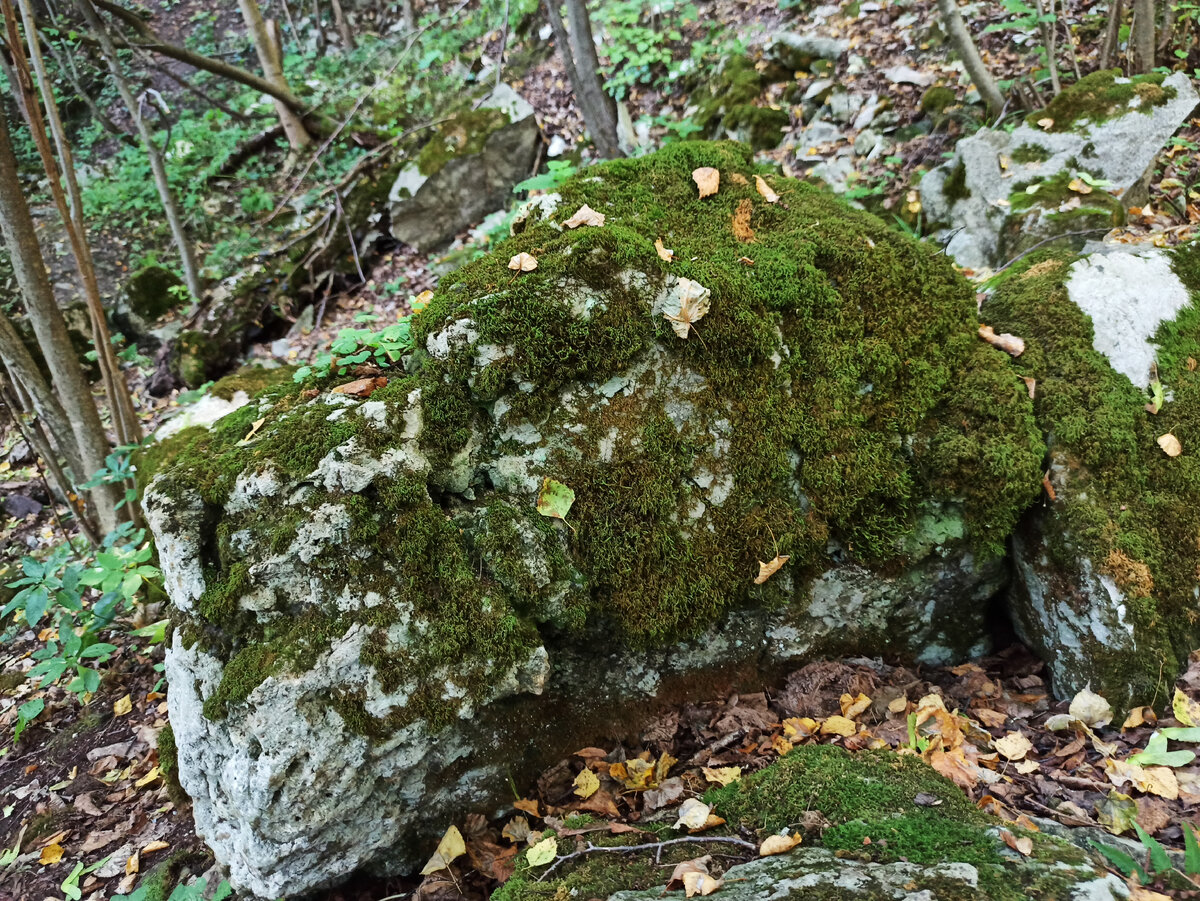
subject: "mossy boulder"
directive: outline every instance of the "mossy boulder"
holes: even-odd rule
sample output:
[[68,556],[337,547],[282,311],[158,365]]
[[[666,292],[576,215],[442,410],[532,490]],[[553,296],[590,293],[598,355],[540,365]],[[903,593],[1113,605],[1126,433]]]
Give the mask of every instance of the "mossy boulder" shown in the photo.
[[1046,109],[1032,114],[1010,133],[986,128],[958,142],[953,157],[927,174],[920,184],[922,204],[928,221],[944,228],[941,234],[949,252],[963,266],[973,268],[996,267],[1036,244],[1045,243],[1080,251],[1089,235],[1098,236],[1124,221],[1124,209],[1141,201],[1157,155],[1172,134],[1188,119],[1200,99],[1186,74],[1123,77],[1118,69],[1093,73],[1063,91]]
[[485,216],[508,205],[514,184],[530,176],[542,137],[532,107],[509,86],[501,84],[478,104],[466,101],[461,109],[446,116],[412,160],[399,171],[389,193],[390,233],[397,239],[425,251],[448,243],[456,234],[481,221]]
[[[1006,356],[977,338],[974,292],[943,256],[796,180],[768,177],[780,200],[769,204],[755,189],[749,148],[689,141],[640,159],[616,161],[581,172],[499,249],[442,281],[428,309],[413,319],[414,352],[367,399],[331,391],[337,380],[277,385],[211,427],[178,434],[173,462],[157,474],[144,499],[175,613],[167,664],[180,782],[194,800],[197,827],[241,887],[265,897],[308,890],[368,863],[402,869],[428,853],[420,840],[470,807],[486,807],[505,792],[506,774],[528,772],[616,713],[632,722],[653,698],[676,698],[745,673],[825,654],[868,654],[931,662],[960,660],[987,648],[986,602],[1005,585],[1004,541],[1040,490],[1044,447],[1027,390]],[[548,479],[574,492],[565,523],[537,511]],[[705,165],[721,171],[720,192],[699,200],[691,172]],[[566,228],[563,223],[584,203],[607,216],[603,227]],[[711,310],[681,337],[686,299],[707,298]],[[507,264],[519,252],[537,258],[536,270],[516,274]],[[759,562],[789,558],[764,582]]]
[[[1048,661],[1057,695],[1068,695],[1089,684],[1119,707],[1169,701],[1170,687],[1200,638],[1200,480],[1195,457],[1200,430],[1200,316],[1193,302],[1200,287],[1200,246],[1187,245],[1171,252],[1097,254],[1077,260],[1066,254],[1041,254],[1021,263],[984,306],[981,314],[995,329],[1023,336],[1027,349],[1013,364],[1019,373],[1035,380],[1035,407],[1042,432],[1048,435],[1049,483],[1054,494],[1028,514],[1014,537],[1016,572],[1011,606],[1020,635]],[[1184,452],[1171,458],[1157,442],[1166,433],[1179,439]],[[1163,403],[1156,414],[1155,389],[1156,379]]]
[[[748,56],[740,55],[726,59],[717,73],[700,89],[692,94],[691,100],[698,106],[694,119],[707,137],[726,138],[746,142],[756,150],[765,150],[777,147],[783,139],[783,133],[792,121],[787,110],[762,102],[762,96],[773,77],[762,69]],[[784,77],[790,79],[791,72],[782,72]]]

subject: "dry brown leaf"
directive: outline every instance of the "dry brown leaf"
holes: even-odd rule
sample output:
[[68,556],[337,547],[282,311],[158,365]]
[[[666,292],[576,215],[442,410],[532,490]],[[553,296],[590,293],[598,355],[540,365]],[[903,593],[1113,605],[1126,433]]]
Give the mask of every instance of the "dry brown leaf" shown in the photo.
[[982,723],[989,728],[998,728],[1004,726],[1008,719],[1008,715],[988,708],[979,708],[971,711],[974,716]]
[[605,215],[591,208],[587,204],[583,204],[564,224],[566,228],[573,229],[583,226],[602,227],[605,222]]
[[166,849],[170,847],[170,843],[160,840],[148,842],[141,850],[141,854],[143,855]]
[[750,266],[754,266],[754,260],[745,256],[742,256],[735,261],[744,264],[742,265]]
[[705,856],[681,862],[674,868],[671,877],[666,886],[666,891],[673,891],[682,888],[684,876],[690,873],[695,874],[707,874],[708,866],[712,859],[711,855],[703,855]]
[[1030,399],[1034,399],[1036,391],[1036,379],[1032,377],[1022,376],[1022,379],[1026,385]]
[[655,240],[654,245],[659,258],[667,262],[671,262],[674,261],[674,251],[665,247],[661,238]]
[[137,874],[140,870],[140,855],[135,851],[127,860],[125,866],[125,871],[127,876]]
[[1024,759],[1033,746],[1027,737],[1023,733],[1019,732],[1009,732],[1005,737],[994,740],[992,744],[999,753],[1010,761],[1018,761]]
[[520,810],[533,816],[540,818],[538,801],[535,799],[516,800],[513,804],[514,809]]
[[1178,439],[1172,433],[1167,433],[1157,438],[1157,443],[1166,455],[1173,458],[1179,456],[1182,452],[1182,446]]
[[689,336],[691,327],[710,311],[711,297],[709,289],[690,279],[679,278],[675,291],[679,311],[673,314],[669,309],[664,311],[663,315],[670,323],[677,336],[685,339]]
[[763,584],[785,564],[789,561],[791,555],[778,555],[768,563],[759,561],[760,571],[752,583],[758,585]]
[[740,779],[742,768],[739,766],[729,766],[716,768],[702,767],[702,772],[708,782],[724,786]]
[[528,820],[523,816],[517,816],[513,817],[502,829],[501,836],[518,845],[522,844],[527,840],[531,833],[531,829]]
[[1049,117],[1045,117],[1036,121],[1038,126],[1045,130],[1054,126],[1054,119]]
[[1120,729],[1124,730],[1134,728],[1144,725],[1149,725],[1154,726],[1157,722],[1157,716],[1152,707],[1146,706],[1132,708]]
[[1008,333],[996,334],[991,326],[981,325],[978,331],[980,337],[991,344],[1015,357],[1019,356],[1025,351],[1025,344],[1023,339]]
[[923,755],[932,768],[967,791],[973,790],[979,780],[979,767],[967,760],[961,748],[955,748],[950,751],[945,750],[936,742]]
[[369,377],[359,379],[334,387],[331,392],[358,397],[367,398],[375,391],[387,385],[388,379],[381,377]]
[[730,181],[739,186],[745,186],[749,184],[749,181],[741,173],[734,172],[729,175]]
[[789,836],[776,834],[768,837],[763,841],[759,848],[760,857],[771,856],[786,853],[801,843],[802,835],[798,833]]
[[888,703],[887,708],[889,713],[898,714],[906,711],[908,704],[907,697],[902,694]]
[[699,198],[704,198],[717,193],[719,189],[720,174],[717,169],[710,167],[699,167],[692,172],[692,177],[699,191]]
[[537,259],[524,251],[513,256],[508,263],[508,268],[517,272],[529,272],[537,269],[538,265]]
[[1019,838],[1015,837],[1012,832],[1006,829],[1000,829],[1000,836],[1007,846],[1021,854],[1027,857],[1031,855],[1033,848],[1033,843],[1031,838],[1027,836]]
[[739,204],[732,218],[731,225],[732,232],[737,240],[743,243],[750,243],[754,241],[755,233],[750,224],[753,206],[749,199],[742,199]]
[[779,195],[773,190],[761,176],[756,175],[755,180],[756,188],[759,194],[769,203],[776,203],[779,199]]

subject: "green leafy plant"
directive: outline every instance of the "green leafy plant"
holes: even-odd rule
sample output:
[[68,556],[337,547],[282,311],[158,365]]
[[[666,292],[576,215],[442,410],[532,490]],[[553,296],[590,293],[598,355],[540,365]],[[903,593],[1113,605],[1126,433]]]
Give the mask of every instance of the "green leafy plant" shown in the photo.
[[1186,750],[1174,751],[1167,751],[1167,737],[1161,730],[1152,734],[1148,740],[1145,750],[1129,757],[1128,762],[1140,766],[1151,766],[1156,765],[1172,767],[1188,766],[1196,758],[1194,752]]
[[398,322],[378,331],[366,329],[342,329],[330,345],[329,352],[320,354],[312,364],[300,368],[293,374],[294,381],[299,382],[311,377],[325,377],[335,370],[340,375],[346,374],[351,366],[370,362],[382,368],[390,367],[400,360],[401,355],[412,348],[410,317],[405,317]]
[[907,718],[908,738],[908,743],[905,747],[923,754],[930,744],[929,740],[919,735],[917,727],[917,716],[915,712],[909,714]]
[[[205,901],[207,894],[207,879],[201,878],[190,884],[177,884],[166,901]],[[128,895],[119,895],[115,897],[127,901],[149,901],[153,898],[161,898],[161,893],[152,895],[151,891],[161,892],[158,885],[150,884],[144,884]],[[228,881],[223,880],[218,885],[209,901],[225,901],[233,896],[233,891]]]
[[[36,662],[26,675],[42,689],[70,675],[66,689],[81,696],[98,690],[101,676],[98,668],[109,660],[118,647],[101,639],[120,614],[131,610],[146,584],[161,579],[160,571],[148,562],[154,553],[144,529],[135,529],[128,522],[109,534],[91,558],[78,557],[80,551],[67,541],[57,545],[43,561],[28,555],[21,560],[22,577],[7,585],[20,590],[0,611],[0,620],[12,619],[6,636],[23,626],[35,629],[48,618],[52,626],[40,633],[48,636],[32,656]],[[36,698],[20,707],[14,739],[44,710],[44,702]]]
[[557,160],[547,161],[547,171],[520,182],[513,186],[513,192],[518,193],[537,190],[544,191],[553,191],[575,174],[577,167],[569,161]]
[[79,901],[82,897],[82,891],[79,886],[79,879],[101,868],[111,859],[112,855],[110,855],[89,866],[85,867],[82,861],[78,862],[60,886],[65,896],[73,901]]
[[[1143,886],[1170,873],[1179,873],[1163,845],[1147,833],[1141,825],[1134,821],[1133,826],[1146,854],[1145,859],[1140,861],[1122,850],[1093,840],[1091,844],[1105,859],[1127,878],[1136,878]],[[1194,883],[1200,874],[1200,847],[1194,827],[1187,823],[1181,823],[1185,844],[1184,867],[1181,874]]]

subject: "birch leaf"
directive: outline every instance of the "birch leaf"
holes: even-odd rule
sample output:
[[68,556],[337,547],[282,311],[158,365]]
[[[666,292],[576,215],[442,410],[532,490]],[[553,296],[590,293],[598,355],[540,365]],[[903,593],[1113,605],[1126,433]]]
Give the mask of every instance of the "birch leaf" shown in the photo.
[[530,847],[527,853],[527,861],[530,867],[546,866],[557,857],[557,840],[555,836],[549,836]]
[[710,309],[711,295],[709,289],[687,278],[680,278],[674,287],[673,292],[664,309],[663,315],[671,324],[672,328],[680,338],[688,338],[692,325],[708,313]]
[[1169,457],[1178,457],[1182,452],[1182,446],[1178,439],[1172,433],[1166,433],[1158,438],[1157,442],[1160,447]]
[[757,585],[763,584],[789,561],[791,555],[777,555],[773,560],[768,563],[759,561],[760,570],[753,583]]
[[538,265],[537,259],[524,251],[513,256],[508,263],[508,269],[520,272],[529,272],[537,269]]
[[564,224],[566,228],[573,229],[583,226],[599,227],[604,225],[605,221],[605,215],[591,208],[587,204],[583,204]]
[[573,783],[575,787],[574,794],[585,800],[593,795],[600,787],[600,783],[598,777],[590,769],[584,769],[578,774]]
[[790,836],[780,835],[772,835],[765,839],[760,846],[759,851],[760,857],[772,856],[785,853],[800,844],[803,837],[798,833]]
[[434,853],[421,871],[421,875],[428,875],[448,868],[451,862],[466,853],[465,842],[457,826],[451,825],[446,831]]
[[543,516],[565,520],[575,499],[575,494],[571,488],[556,480],[549,478],[544,478],[542,487],[537,500],[537,512]]
[[699,167],[692,172],[692,177],[699,190],[700,199],[716,194],[719,188],[720,174],[717,169],[710,167]]

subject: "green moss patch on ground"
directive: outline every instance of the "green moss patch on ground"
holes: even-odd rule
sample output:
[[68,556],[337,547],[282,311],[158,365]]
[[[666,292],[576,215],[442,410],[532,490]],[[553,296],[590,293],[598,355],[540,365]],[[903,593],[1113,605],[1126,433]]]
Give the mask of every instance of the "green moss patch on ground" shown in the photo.
[[1065,89],[1043,109],[1029,114],[1026,118],[1028,124],[1041,128],[1040,122],[1048,118],[1054,123],[1044,130],[1052,132],[1082,131],[1090,124],[1100,123],[1132,108],[1147,113],[1153,108],[1164,104],[1174,97],[1174,88],[1162,86],[1166,75],[1157,73],[1127,78],[1120,69],[1109,69],[1092,73]]
[[760,70],[753,59],[743,55],[727,58],[717,76],[693,94],[694,102],[699,103],[695,120],[708,135],[717,136],[737,132],[747,136],[752,147],[757,150],[771,149],[779,145],[783,131],[791,122],[788,111],[761,102],[762,95],[770,83],[770,77]]

